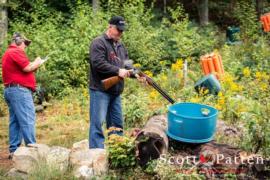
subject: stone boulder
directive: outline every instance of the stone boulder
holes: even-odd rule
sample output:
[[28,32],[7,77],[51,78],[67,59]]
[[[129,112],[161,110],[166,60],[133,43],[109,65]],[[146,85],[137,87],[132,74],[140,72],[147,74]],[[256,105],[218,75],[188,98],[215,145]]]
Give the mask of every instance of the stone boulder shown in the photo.
[[28,179],[28,175],[25,173],[21,172],[15,168],[10,169],[7,173],[6,176],[11,177],[13,179],[20,179],[27,180]]
[[28,144],[28,147],[31,147],[36,148],[38,153],[39,159],[44,160],[45,160],[47,155],[50,150],[50,147],[44,144]]
[[106,153],[106,150],[102,149],[88,149],[86,150],[73,150],[70,155],[70,163],[71,165],[74,169],[74,175],[79,178],[91,178],[87,176],[86,175],[86,174],[90,176],[95,175],[100,175],[106,173],[108,169],[108,161]]
[[14,153],[13,157],[14,167],[16,169],[20,171],[25,173],[29,173],[35,166],[37,162],[38,164],[39,158],[38,152],[37,148],[31,147],[19,147]]
[[84,150],[88,150],[89,148],[89,141],[86,139],[83,140],[75,143],[74,143],[72,147],[72,151]]
[[84,165],[82,166],[81,166],[75,169],[74,172],[74,176],[78,178],[88,180],[88,179],[92,179],[94,176],[93,168],[89,168],[88,166]]
[[29,173],[36,165],[38,162],[43,160],[47,158],[46,157],[50,149],[47,145],[43,144],[30,144],[26,147],[20,147],[15,151],[13,156],[14,168],[20,171],[25,173]]
[[49,150],[48,154],[46,158],[46,161],[49,166],[53,166],[58,169],[62,171],[66,171],[68,168],[69,164],[69,160],[70,150],[66,148],[62,147],[54,146],[56,147],[51,147],[50,152]]

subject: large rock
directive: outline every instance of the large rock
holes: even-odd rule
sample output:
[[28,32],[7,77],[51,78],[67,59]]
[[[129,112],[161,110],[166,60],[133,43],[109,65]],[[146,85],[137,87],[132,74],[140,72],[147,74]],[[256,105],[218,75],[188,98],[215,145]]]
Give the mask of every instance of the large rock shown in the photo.
[[40,160],[45,160],[47,155],[48,155],[49,150],[50,152],[50,147],[44,144],[28,144],[28,147],[32,147],[37,149],[38,155]]
[[20,179],[27,180],[28,178],[27,174],[22,172],[21,172],[15,168],[11,168],[13,169],[10,169],[6,175],[7,176],[12,178],[13,179]]
[[74,143],[72,147],[72,151],[84,150],[88,150],[89,148],[89,141],[86,139],[83,140],[75,143]]
[[69,165],[69,160],[70,150],[66,148],[56,146],[51,148],[46,158],[46,161],[49,166],[55,166],[53,167],[57,168],[62,171],[66,171]]
[[[106,150],[102,149],[89,149],[85,150],[76,150],[71,152],[70,159],[70,163],[74,169],[74,175],[77,177],[86,178],[85,174],[92,175],[100,175],[106,173],[108,169],[108,160],[106,154]],[[88,175],[87,178],[89,178]]]
[[37,148],[31,147],[19,147],[15,152],[13,156],[14,168],[22,172],[29,173],[33,168],[34,170],[35,165],[37,164],[39,160],[39,156]]
[[74,176],[81,179],[88,179],[86,180],[91,179],[95,176],[94,175],[93,168],[89,168],[89,167],[85,165],[80,167],[79,167],[74,170]]

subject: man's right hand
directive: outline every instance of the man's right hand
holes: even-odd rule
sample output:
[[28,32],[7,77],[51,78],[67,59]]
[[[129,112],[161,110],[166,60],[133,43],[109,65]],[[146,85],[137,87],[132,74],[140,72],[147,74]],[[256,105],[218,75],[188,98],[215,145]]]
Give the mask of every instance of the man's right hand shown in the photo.
[[122,78],[126,78],[131,76],[130,75],[132,71],[133,70],[119,69],[119,71],[118,76]]
[[23,70],[25,72],[32,72],[37,70],[38,68],[42,63],[42,59],[39,57],[38,57],[34,60],[35,61],[26,66]]
[[34,61],[35,64],[37,64],[41,65],[43,62],[41,58],[39,57],[37,57]]

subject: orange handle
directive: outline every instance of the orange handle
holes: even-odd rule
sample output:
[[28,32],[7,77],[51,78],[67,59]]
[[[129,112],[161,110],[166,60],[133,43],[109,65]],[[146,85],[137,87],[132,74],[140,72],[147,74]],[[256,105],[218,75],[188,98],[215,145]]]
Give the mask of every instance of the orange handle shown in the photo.
[[260,19],[262,23],[264,31],[267,32],[269,32],[270,30],[270,13],[268,13],[263,15],[262,15]]
[[266,27],[266,32],[269,32],[270,30],[270,15],[269,15],[265,17]]
[[203,57],[201,60],[202,70],[203,68],[204,75],[208,75],[210,72],[209,67],[208,69],[207,59],[204,59],[207,57]]
[[207,58],[207,62],[210,72],[210,73],[214,73],[215,71],[214,65],[211,57],[209,57]]
[[222,61],[221,55],[218,54],[218,57],[221,69],[222,74],[224,74],[225,70],[224,72],[224,69]]
[[217,73],[217,77],[219,80],[219,76],[222,74],[221,65],[220,67],[220,62],[216,54],[213,56],[213,62],[215,69],[215,70]]

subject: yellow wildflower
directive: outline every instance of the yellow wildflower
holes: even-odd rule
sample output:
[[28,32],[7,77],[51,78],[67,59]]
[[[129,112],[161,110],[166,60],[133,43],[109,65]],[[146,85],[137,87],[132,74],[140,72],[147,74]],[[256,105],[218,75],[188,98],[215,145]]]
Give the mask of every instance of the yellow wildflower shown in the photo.
[[150,71],[148,70],[144,72],[147,76],[152,77],[153,77],[153,73]]
[[256,79],[261,80],[262,76],[262,73],[258,71],[258,72],[255,73],[255,75]]
[[141,67],[141,64],[137,63],[133,65],[134,67],[139,68]]
[[241,91],[242,89],[242,87],[236,83],[234,81],[234,77],[229,74],[227,74],[223,77],[222,82],[224,83],[224,87],[227,87],[229,90],[234,91]]
[[200,96],[201,95],[205,95],[209,93],[209,89],[205,88],[200,88],[199,91]]
[[224,107],[226,100],[226,98],[221,91],[220,93],[219,91],[218,95],[218,99],[217,103],[215,107],[219,110],[222,110],[223,106]]
[[243,70],[243,73],[244,77],[250,77],[251,72],[250,71],[249,67],[245,67]]
[[196,95],[196,96],[191,98],[190,101],[190,102],[197,103],[201,103],[202,102],[202,98],[198,95]]
[[177,71],[183,68],[183,60],[181,59],[179,59],[176,61],[177,62],[171,65],[171,70],[173,71]]
[[260,81],[263,80],[268,80],[269,78],[269,77],[266,72],[263,72],[257,71],[255,74],[256,79]]
[[196,97],[194,97],[190,99],[190,102],[197,103],[201,102],[200,101],[200,98]]
[[260,88],[262,91],[266,91],[268,87],[268,83],[263,82],[263,83],[260,84]]
[[222,110],[222,106],[221,106],[218,104],[216,104],[215,107],[216,109],[221,110]]
[[157,91],[153,90],[152,90],[149,95],[151,99],[156,99],[158,95]]
[[161,74],[160,78],[162,82],[163,82],[167,81],[168,78],[167,77],[165,74]]
[[88,98],[89,96],[88,89],[84,88],[83,91],[83,93],[82,93],[85,98]]

